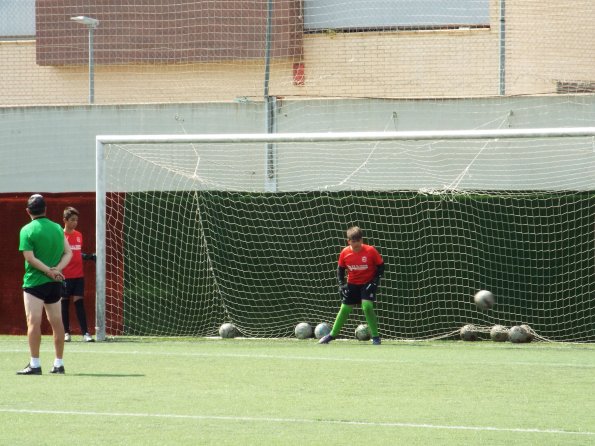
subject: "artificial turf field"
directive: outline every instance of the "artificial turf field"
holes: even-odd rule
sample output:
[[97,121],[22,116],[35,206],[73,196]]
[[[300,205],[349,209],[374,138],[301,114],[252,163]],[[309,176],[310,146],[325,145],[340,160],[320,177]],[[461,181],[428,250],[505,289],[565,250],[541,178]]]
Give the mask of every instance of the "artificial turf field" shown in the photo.
[[18,376],[14,373],[29,361],[26,337],[0,336],[0,445],[21,445],[429,445],[595,445],[595,345],[541,343],[523,344],[443,341],[425,342],[385,341],[381,347],[355,341],[336,341],[328,345],[317,345],[315,340],[185,339],[133,339],[91,343],[80,342],[77,336],[65,349],[66,376],[50,375],[54,351],[49,336],[42,339],[42,376]]

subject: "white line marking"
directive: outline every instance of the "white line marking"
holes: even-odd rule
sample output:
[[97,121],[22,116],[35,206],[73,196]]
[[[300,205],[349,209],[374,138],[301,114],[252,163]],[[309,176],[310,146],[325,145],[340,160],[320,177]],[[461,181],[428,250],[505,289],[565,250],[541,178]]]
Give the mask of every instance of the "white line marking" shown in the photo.
[[[449,363],[451,364],[487,366],[495,365],[502,366],[501,362],[488,362],[470,361],[460,362],[455,359],[451,361],[430,361],[418,358],[410,359],[404,358],[394,359],[381,359],[373,357],[361,358],[317,356],[275,355],[255,354],[229,353],[183,352],[147,351],[131,350],[133,351],[125,351],[103,350],[99,349],[91,350],[86,348],[81,350],[76,350],[68,348],[66,355],[75,354],[92,354],[95,356],[100,354],[111,355],[127,355],[150,356],[179,357],[233,358],[240,359],[255,359],[278,360],[320,361],[339,362],[365,363],[414,364],[437,365]],[[512,361],[505,364],[507,366],[553,367],[587,369],[591,369],[595,368],[595,364],[565,363],[548,363],[542,362]],[[0,349],[0,353],[23,353],[28,351],[21,349]],[[41,351],[50,353],[54,351],[49,348]],[[312,348],[321,348],[315,346]]]
[[488,426],[472,426],[438,425],[423,423],[389,422],[374,422],[343,420],[334,420],[312,419],[254,417],[240,416],[219,416],[197,415],[163,414],[139,413],[78,411],[46,410],[14,409],[0,408],[0,412],[6,413],[62,415],[117,417],[153,418],[174,419],[205,420],[243,422],[287,423],[352,425],[368,427],[384,427],[407,428],[452,430],[485,431],[527,433],[564,435],[574,435],[595,436],[595,432],[585,431],[571,431],[559,429],[515,428],[504,428]]

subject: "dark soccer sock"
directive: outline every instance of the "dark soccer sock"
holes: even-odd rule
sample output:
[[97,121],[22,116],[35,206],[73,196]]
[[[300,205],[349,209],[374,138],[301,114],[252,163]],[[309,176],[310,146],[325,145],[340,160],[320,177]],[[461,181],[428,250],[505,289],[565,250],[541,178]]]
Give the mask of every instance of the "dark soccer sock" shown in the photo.
[[366,300],[362,300],[362,308],[372,337],[378,337],[378,325],[377,318],[374,311],[374,305],[372,301]]
[[69,310],[70,300],[68,299],[62,299],[61,302],[61,307],[62,319],[65,332],[66,333],[70,333],[69,322]]
[[332,331],[331,329],[330,336],[337,337],[342,327],[347,319],[349,315],[352,310],[352,306],[344,304],[342,304],[333,326]]
[[88,331],[88,330],[86,317],[84,305],[84,299],[80,299],[74,302],[74,303],[77,316],[81,330],[83,335],[89,332]]

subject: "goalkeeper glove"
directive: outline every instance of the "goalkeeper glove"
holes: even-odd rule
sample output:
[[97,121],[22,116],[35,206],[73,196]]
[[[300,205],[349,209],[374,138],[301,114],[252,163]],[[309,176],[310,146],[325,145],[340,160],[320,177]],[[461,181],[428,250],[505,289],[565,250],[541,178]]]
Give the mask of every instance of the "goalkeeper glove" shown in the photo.
[[85,260],[89,260],[96,261],[96,254],[94,253],[90,254],[84,253],[82,253],[82,259]]
[[347,298],[349,297],[349,288],[347,284],[343,284],[339,285],[339,293],[342,297]]

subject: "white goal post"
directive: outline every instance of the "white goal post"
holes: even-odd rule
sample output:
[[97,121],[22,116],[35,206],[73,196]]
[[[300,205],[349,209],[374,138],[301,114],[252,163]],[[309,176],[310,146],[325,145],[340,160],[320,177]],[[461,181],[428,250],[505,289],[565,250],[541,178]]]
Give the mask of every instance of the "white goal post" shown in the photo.
[[[569,301],[531,300],[542,291],[541,284],[521,282],[547,280],[540,276],[549,268],[556,277],[550,282],[561,300],[580,294],[577,290],[590,280],[576,276],[577,266],[562,251],[569,249],[578,256],[593,257],[591,229],[568,235],[567,219],[583,219],[587,203],[595,189],[595,127],[554,128],[432,131],[246,134],[100,135],[96,137],[96,336],[99,341],[115,335],[208,335],[216,332],[216,324],[232,320],[246,336],[285,336],[297,321],[329,322],[339,305],[333,290],[332,256],[338,253],[345,228],[359,223],[387,260],[388,271],[382,287],[395,305],[380,301],[379,317],[384,336],[396,339],[429,339],[449,336],[468,321],[478,325],[528,323],[540,327],[550,324],[550,315],[575,322],[573,333],[557,327],[543,336],[550,340],[595,341],[591,324],[595,311],[581,296],[572,315],[564,313]],[[315,297],[309,288],[294,292],[293,263],[303,238],[313,238],[327,254],[306,253],[317,271],[304,279],[330,296]],[[260,241],[285,254],[274,262],[281,273],[270,272],[262,276],[254,268],[271,269],[264,255],[248,266],[245,261]],[[492,314],[480,313],[468,303],[473,290],[492,287],[498,301]],[[287,302],[279,298],[260,307],[257,296],[276,289],[286,290]],[[560,227],[543,239],[534,234],[543,224]],[[187,232],[192,227],[193,238],[167,245],[165,240]],[[342,206],[349,208],[319,223],[317,215]],[[178,298],[175,286],[188,278],[193,284],[183,285],[188,298]],[[245,227],[243,207],[258,230]],[[551,244],[577,244],[557,251],[547,245],[548,236]],[[204,264],[204,277],[194,278],[193,268]],[[171,262],[180,262],[169,276],[161,275]],[[235,258],[233,251],[245,248],[247,257]],[[209,210],[202,209],[203,195],[209,195]],[[566,206],[573,215],[559,216],[559,208]],[[192,215],[169,215],[191,207]],[[511,250],[522,245],[523,254],[517,258]],[[519,227],[528,228],[522,239],[515,231]],[[530,252],[537,247],[541,250],[537,261]],[[183,305],[184,317],[177,315],[175,307]],[[509,142],[530,140],[527,147]],[[143,302],[123,302],[131,295]],[[532,226],[533,215],[544,218]],[[529,221],[515,220],[520,212]],[[145,288],[142,280],[155,280]],[[188,314],[197,316],[186,325]],[[193,245],[200,251],[187,254]],[[416,259],[407,255],[418,249]],[[257,312],[269,312],[266,320]],[[515,268],[527,269],[519,276]],[[510,218],[501,216],[511,209]],[[566,143],[578,139],[579,145]]]

